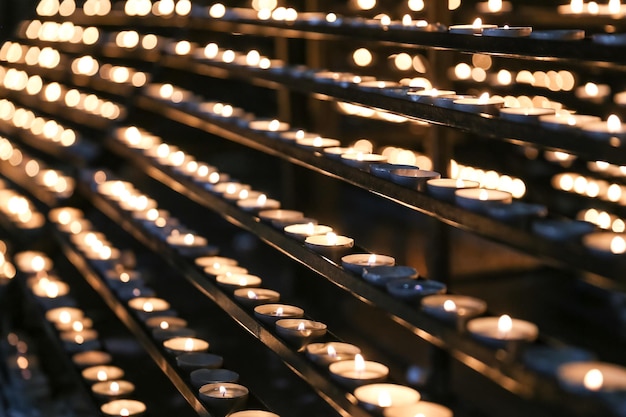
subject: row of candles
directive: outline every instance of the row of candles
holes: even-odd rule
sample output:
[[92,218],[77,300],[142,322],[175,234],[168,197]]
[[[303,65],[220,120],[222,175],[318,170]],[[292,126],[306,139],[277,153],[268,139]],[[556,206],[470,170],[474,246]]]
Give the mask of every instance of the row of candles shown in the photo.
[[0,214],[10,222],[14,226],[18,229],[23,231],[39,229],[43,227],[45,223],[45,217],[36,207],[30,199],[10,187],[8,183],[0,179]]
[[43,252],[28,251],[16,254],[15,261],[19,271],[25,276],[27,285],[44,309],[46,320],[55,327],[66,351],[72,355],[73,362],[81,371],[81,375],[85,382],[91,386],[91,391],[101,402],[100,409],[103,415],[117,417],[142,415],[147,409],[143,402],[130,398],[135,390],[135,384],[124,379],[125,373],[123,369],[110,364],[113,359],[109,352],[103,351],[98,332],[93,327],[93,320],[86,315],[84,311],[76,306],[76,301],[70,294],[70,285],[55,273],[52,260]]
[[[416,280],[417,271],[407,266],[396,266],[393,257],[373,254],[349,254],[341,257],[342,265],[346,270],[362,275],[364,279],[375,285],[384,286],[395,296],[409,300],[421,300],[422,309],[427,313],[443,320],[467,326],[467,331],[478,339],[492,346],[502,346],[515,341],[531,342],[538,336],[537,327],[533,324],[522,320],[512,319],[508,316],[474,318],[486,312],[486,303],[478,299],[461,295],[444,294],[446,290],[445,285],[434,281]],[[248,271],[240,266],[233,260],[215,257],[196,258],[196,264],[204,269],[205,273],[216,278],[218,284],[234,290],[234,297],[243,304],[255,306],[255,313],[262,321],[267,313],[264,309],[269,309],[270,313],[279,311],[281,318],[287,309],[291,314],[302,315],[303,310],[286,305],[281,311],[273,304],[257,306],[262,302],[271,303],[279,302],[279,294],[269,289],[248,289],[262,285],[262,280],[255,276],[247,276],[245,280],[241,279]],[[304,216],[302,213],[283,212],[297,217],[291,219],[285,215],[274,217],[280,211],[276,209],[257,213],[262,220],[271,221],[275,226],[284,228],[285,233],[301,241],[325,255],[333,257],[345,254],[351,245],[351,238],[344,242],[334,241],[338,247],[330,249],[326,247],[321,249],[311,245],[310,233],[314,233],[317,226],[320,240],[328,239],[328,235],[323,235],[331,228],[313,223],[302,224],[297,216]],[[130,146],[140,144],[137,134],[139,129],[131,127],[119,130],[118,139]],[[571,377],[567,367],[561,373],[569,375],[562,383],[568,387],[580,385],[584,382],[579,371],[576,375],[578,379]],[[596,363],[578,363],[574,368],[579,369],[595,370]],[[223,278],[225,272],[239,277],[240,281],[234,283]],[[177,171],[197,180],[191,172]],[[193,166],[203,166],[190,157]],[[142,133],[148,137],[155,138],[147,133]],[[164,161],[164,165],[171,165]]]
[[[187,326],[187,321],[178,315],[167,300],[157,297],[152,289],[144,282],[141,272],[126,266],[120,260],[120,250],[114,247],[107,239],[105,235],[95,230],[79,209],[68,207],[64,207],[51,210],[50,218],[101,274],[105,283],[121,298],[143,323],[154,339],[169,354],[173,355],[180,370],[190,373],[191,383],[198,389],[197,394],[202,402],[206,404],[210,412],[220,416],[226,415],[245,407],[249,389],[237,383],[239,376],[236,372],[221,368],[223,364],[223,357],[209,353],[209,342],[197,336],[197,332]],[[244,413],[231,415],[251,417],[277,417],[274,413],[258,410],[248,410]],[[138,405],[131,410],[131,415],[140,415],[145,408]],[[109,373],[110,367],[100,366],[100,370]]]

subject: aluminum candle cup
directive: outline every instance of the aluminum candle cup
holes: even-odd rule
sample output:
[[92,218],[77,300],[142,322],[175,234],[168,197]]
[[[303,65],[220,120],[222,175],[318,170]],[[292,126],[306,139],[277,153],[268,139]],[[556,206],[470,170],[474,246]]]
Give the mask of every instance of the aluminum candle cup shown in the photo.
[[397,266],[399,265],[389,266],[383,265],[381,266],[367,267],[363,269],[362,276],[366,281],[374,285],[384,287],[391,281],[403,279],[414,279],[418,277],[418,272],[415,268],[407,266]]
[[332,259],[338,259],[352,248],[354,244],[354,239],[344,236],[337,235],[331,232],[324,235],[318,235],[310,236],[305,239],[305,246],[322,255]]
[[298,223],[287,226],[283,229],[286,235],[300,241],[305,241],[308,237],[312,236],[321,235],[325,235],[333,231],[332,227],[324,225],[315,224],[311,222],[312,223]]
[[357,354],[354,359],[335,362],[329,365],[330,376],[343,386],[351,390],[359,386],[385,381],[389,373],[388,367],[380,363],[369,361],[365,361],[361,355]]
[[114,400],[106,403],[101,406],[100,409],[105,416],[110,417],[138,417],[143,415],[146,411],[146,407],[144,403],[139,401],[127,399],[122,399],[118,400]]
[[239,374],[233,371],[226,369],[203,369],[205,368],[195,370],[190,373],[190,380],[192,385],[198,389],[206,384],[217,383],[236,383],[239,379]]
[[235,300],[246,307],[253,308],[259,305],[271,303],[277,303],[280,299],[280,293],[272,290],[260,288],[240,288],[235,290],[234,295]]
[[184,353],[197,352],[206,352],[209,348],[209,343],[202,339],[191,337],[174,337],[163,342],[163,345],[166,350],[172,354],[179,355]]
[[176,361],[178,366],[185,371],[190,372],[199,369],[217,369],[222,367],[223,363],[223,358],[220,356],[208,353],[198,352],[192,352],[190,353],[184,353],[177,356]]
[[212,414],[219,416],[224,416],[229,414],[244,407],[247,401],[249,392],[247,388],[241,385],[232,383],[216,383],[202,386],[199,391],[200,400],[205,404]]
[[559,367],[557,371],[557,377],[561,386],[568,391],[580,394],[586,393],[589,394],[594,393],[621,392],[626,391],[626,368],[615,364],[591,361],[570,362]]
[[263,304],[254,308],[254,315],[262,322],[269,325],[274,325],[279,320],[289,318],[299,318],[304,316],[304,310],[298,307],[284,304]]
[[420,400],[421,396],[417,391],[409,387],[393,384],[379,383],[360,386],[354,391],[354,395],[362,406],[369,411],[381,413],[386,409],[390,407],[406,406],[415,404]]
[[511,318],[507,315],[498,317],[483,317],[470,320],[467,324],[467,330],[473,337],[491,346],[498,347],[503,347],[510,343],[528,342],[532,342],[538,338],[538,330],[537,326],[530,322]]
[[131,382],[123,380],[115,380],[111,381],[103,381],[95,383],[91,388],[94,395],[101,399],[105,399],[107,400],[124,397],[130,394],[135,390],[135,386]]
[[303,319],[283,319],[276,321],[276,330],[279,336],[288,342],[300,348],[305,346],[313,340],[321,337],[325,335],[327,331],[327,327],[324,323]]
[[240,274],[235,273],[222,275],[217,276],[216,281],[219,286],[225,289],[233,291],[240,288],[257,287],[261,285],[262,281],[260,277],[254,275],[246,274]]
[[468,210],[479,212],[485,212],[487,206],[501,204],[510,204],[512,201],[512,195],[509,193],[504,191],[487,189],[480,189],[463,189],[455,191],[455,203],[459,206]]
[[486,311],[487,305],[485,301],[472,297],[462,295],[442,294],[440,295],[431,295],[423,298],[421,301],[422,310],[426,313],[439,319],[448,322],[458,324],[463,324],[467,319],[479,316]]
[[500,108],[499,113],[500,117],[506,120],[522,123],[529,123],[538,124],[541,116],[554,115],[556,110],[548,108],[526,107],[521,108]]
[[438,294],[442,294],[446,292],[447,286],[441,282],[432,280],[414,279],[400,279],[387,282],[386,286],[389,293],[394,297],[406,300],[416,300],[428,296]]
[[275,119],[271,120],[253,120],[248,123],[248,127],[252,130],[260,131],[272,134],[277,134],[277,132],[283,132],[287,131],[291,128],[288,123],[281,122]]
[[124,377],[124,371],[120,368],[115,366],[105,365],[99,365],[86,368],[81,372],[82,377],[87,381],[92,382],[101,382],[103,381],[118,380]]
[[351,344],[340,342],[329,342],[327,343],[312,343],[307,345],[305,350],[308,358],[318,365],[325,367],[332,363],[340,361],[351,360],[358,354],[361,352],[360,348]]
[[423,191],[428,180],[440,178],[441,174],[437,172],[417,169],[398,169],[389,171],[389,178],[392,182],[410,188]]
[[245,410],[243,411],[238,411],[231,414],[229,415],[232,417],[281,417],[276,414],[271,412],[260,410]]
[[391,266],[395,265],[395,258],[385,255],[364,253],[362,254],[352,254],[341,257],[341,261],[343,268],[355,274],[362,275],[365,268],[370,268],[378,266]]
[[475,181],[447,178],[437,178],[435,179],[429,179],[426,183],[426,191],[432,196],[438,199],[454,203],[456,190],[463,189],[479,188],[479,183]]

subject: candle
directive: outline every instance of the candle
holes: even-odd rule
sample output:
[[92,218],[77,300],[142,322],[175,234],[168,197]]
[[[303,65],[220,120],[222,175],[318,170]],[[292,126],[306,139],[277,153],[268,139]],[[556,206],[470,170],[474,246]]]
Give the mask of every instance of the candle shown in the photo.
[[131,299],[128,303],[129,307],[138,312],[145,313],[151,315],[157,315],[162,312],[166,311],[170,309],[169,303],[165,300],[159,298],[153,297],[139,297]]
[[321,235],[325,235],[332,232],[333,230],[330,226],[322,225],[318,225],[311,222],[309,223],[298,223],[287,226],[283,229],[286,235],[296,239],[296,240],[303,241],[307,238],[311,236]]
[[483,24],[481,18],[476,18],[471,25],[466,24],[462,25],[453,25],[449,27],[449,32],[454,34],[475,35],[481,35],[485,29],[490,29],[497,28],[497,25],[487,24]]
[[339,140],[328,138],[324,138],[318,136],[311,138],[306,137],[301,139],[296,139],[296,144],[301,147],[311,150],[318,150],[322,148],[337,147],[341,145],[341,143]]
[[221,182],[215,185],[212,189],[213,192],[221,195],[225,198],[229,200],[234,201],[238,200],[240,193],[244,190],[249,190],[252,188],[248,185],[232,181],[228,181],[226,182]]
[[98,339],[98,334],[95,330],[89,329],[77,331],[70,330],[60,333],[60,337],[66,350],[73,352],[91,350],[100,348],[100,343]]
[[268,411],[260,410],[244,410],[242,411],[238,411],[231,414],[230,413],[230,417],[280,417],[276,414]]
[[65,296],[69,294],[69,286],[67,283],[53,279],[53,280],[44,279],[40,280],[38,284],[32,287],[32,291],[35,296],[42,298],[47,298],[51,299]]
[[518,108],[500,108],[499,113],[500,117],[506,120],[522,123],[529,123],[538,124],[541,116],[551,115],[555,115],[555,110],[549,108],[527,107],[522,107]]
[[489,205],[508,204],[512,203],[512,195],[507,192],[498,190],[482,189],[475,188],[477,189],[461,189],[455,191],[455,203],[459,206],[472,211],[484,212]]
[[65,315],[63,318],[54,324],[57,330],[62,331],[68,331],[72,330],[76,331],[80,331],[84,329],[88,329],[93,326],[93,322],[89,317],[84,317],[78,318],[74,320],[64,321],[68,318]]
[[213,383],[233,383],[239,381],[239,374],[233,371],[226,369],[208,369],[205,368],[201,369],[196,369],[190,373],[190,380],[193,386],[199,389],[205,385]]
[[355,389],[354,395],[366,410],[380,412],[390,407],[407,406],[417,403],[421,397],[417,391],[409,387],[395,384],[381,383],[363,385]]
[[437,318],[445,321],[454,323],[483,314],[487,310],[487,305],[485,301],[472,297],[462,295],[442,294],[440,295],[431,295],[423,298],[421,301],[422,310],[426,313]]
[[384,287],[390,281],[402,279],[413,279],[417,278],[418,274],[417,270],[415,268],[407,266],[387,265],[367,267],[363,268],[362,277],[371,284]]
[[394,169],[389,172],[389,179],[393,182],[403,186],[422,191],[427,181],[431,179],[436,179],[441,177],[440,173],[432,171],[417,169]]
[[626,234],[622,233],[606,232],[595,232],[583,236],[582,241],[584,246],[591,252],[598,256],[618,256],[626,253]]
[[91,388],[93,393],[100,398],[109,399],[122,397],[132,393],[135,389],[135,387],[131,382],[123,380],[115,380],[113,381],[103,381],[95,383]]
[[293,130],[282,132],[280,134],[280,139],[290,142],[294,142],[297,140],[308,138],[306,139],[313,139],[319,137],[319,135],[314,133],[307,132],[301,129],[299,130]]
[[249,392],[247,388],[241,385],[233,383],[215,383],[213,384],[207,384],[201,387],[199,391],[199,395],[202,402],[206,404],[208,409],[213,413],[219,416],[227,415],[234,411],[241,409],[245,404],[247,400]]
[[253,120],[248,123],[248,127],[253,130],[268,132],[272,133],[277,132],[283,132],[289,130],[290,127],[288,123],[281,122],[276,119],[271,120]]
[[50,210],[48,217],[52,222],[56,223],[58,228],[62,231],[67,233],[71,230],[70,226],[74,220],[78,220],[83,218],[83,212],[77,208],[69,207],[62,207]]
[[426,189],[429,194],[438,199],[454,203],[456,190],[463,189],[479,188],[479,183],[475,181],[447,178],[436,178],[434,179],[429,179],[426,183]]
[[342,385],[351,390],[359,386],[383,381],[387,378],[389,371],[388,367],[379,363],[371,361],[365,361],[361,354],[356,354],[354,359],[335,362],[329,365],[329,371],[332,377]]
[[587,125],[587,124],[602,121],[598,116],[572,114],[568,112],[557,112],[557,114],[541,116],[539,118],[540,125],[548,129],[559,130],[572,130],[578,128],[576,127]]
[[204,268],[204,272],[208,275],[215,277],[222,275],[227,275],[238,274],[240,275],[249,273],[246,268],[236,265],[231,265],[218,263],[214,263],[213,265],[208,266]]
[[146,407],[144,403],[139,401],[126,399],[121,399],[115,400],[103,404],[100,408],[103,414],[110,417],[137,417],[145,413]]
[[259,288],[240,288],[235,290],[234,297],[239,303],[252,308],[262,304],[275,303],[280,300],[280,293],[272,290]]
[[117,380],[123,378],[125,372],[120,368],[115,366],[107,365],[98,365],[83,369],[81,373],[82,377],[86,380],[92,382],[100,382],[104,381]]
[[442,294],[446,292],[447,286],[443,283],[438,281],[421,279],[398,279],[387,282],[386,286],[389,293],[395,297],[406,300],[413,300],[420,299],[424,297],[436,294]]
[[600,392],[618,392],[626,390],[626,368],[615,364],[591,361],[574,362],[567,363],[559,367],[557,371],[557,377],[563,388],[571,392],[581,393]]
[[110,354],[106,352],[94,350],[89,350],[74,354],[72,357],[72,361],[76,366],[80,368],[84,368],[99,365],[104,365],[108,364],[113,360]]
[[331,232],[324,235],[316,235],[305,237],[305,246],[324,256],[331,258],[338,258],[351,248],[353,247],[354,243],[353,239],[345,236],[341,236]]
[[70,307],[59,307],[46,311],[45,316],[48,321],[56,325],[62,325],[60,326],[68,325],[74,321],[82,319],[84,316],[84,312],[78,308]]
[[172,233],[167,237],[166,242],[171,246],[178,248],[196,248],[206,246],[208,242],[204,237],[199,236],[192,233]]
[[323,323],[315,321],[298,318],[294,319],[281,319],[275,322],[277,334],[288,342],[300,347],[306,346],[309,342],[326,334],[327,326]]
[[182,369],[189,372],[199,369],[219,369],[223,364],[223,358],[220,356],[208,353],[200,352],[192,352],[188,353],[184,353],[177,356],[176,361],[178,366]]
[[422,104],[428,104],[438,106],[443,106],[444,100],[447,104],[450,101],[445,98],[453,97],[458,98],[455,91],[448,90],[428,89],[424,89],[422,90],[410,90],[406,93],[410,98]]
[[155,316],[151,317],[145,321],[146,326],[152,329],[170,329],[168,328],[178,329],[187,327],[187,321],[181,318],[173,316]]
[[176,355],[189,352],[203,352],[209,350],[209,343],[202,339],[190,337],[174,337],[163,342],[163,346],[172,354]]
[[339,342],[329,342],[325,343],[312,343],[307,345],[305,350],[308,357],[319,366],[326,366],[335,362],[354,359],[355,356],[361,352],[360,348],[351,344]]
[[378,89],[397,88],[402,87],[400,83],[394,81],[372,80],[364,81],[358,83],[360,87],[368,89]]
[[106,270],[105,275],[108,284],[112,287],[118,288],[124,286],[128,284],[137,284],[142,282],[141,275],[138,271],[131,270],[127,270],[123,267],[119,268],[115,267],[117,268]]
[[490,28],[485,28],[482,32],[482,36],[497,37],[528,37],[532,32],[532,27],[511,27],[507,25],[502,27]]
[[415,404],[404,406],[393,406],[386,409],[383,413],[384,417],[453,417],[453,413],[451,409],[439,404],[425,401],[420,401]]
[[304,316],[304,310],[298,307],[284,304],[264,304],[255,307],[254,310],[255,317],[264,323],[270,325],[274,325],[279,320],[287,318],[299,318]]
[[479,98],[464,98],[453,101],[453,108],[460,111],[475,113],[498,114],[500,109],[504,106],[504,99],[496,96],[490,97],[488,93],[483,93]]
[[614,146],[619,146],[623,140],[626,140],[626,126],[621,121],[617,115],[611,114],[605,122],[603,121],[590,122],[581,126],[581,128],[586,135],[597,140],[607,141]]
[[362,276],[363,269],[378,266],[391,266],[395,265],[395,258],[385,255],[364,253],[362,254],[352,254],[341,257],[341,262],[344,269]]
[[273,209],[280,209],[280,202],[276,200],[267,198],[266,194],[262,194],[257,197],[241,199],[237,201],[237,206],[241,208],[245,211],[256,212],[260,210]]
[[369,170],[370,164],[386,162],[388,157],[379,154],[358,152],[356,153],[346,153],[341,155],[341,161],[350,166],[364,170]]
[[259,212],[258,215],[260,219],[266,222],[271,222],[274,227],[282,230],[289,225],[298,223],[302,223],[304,218],[304,214],[299,211],[293,210],[275,209],[277,210],[264,210]]
[[18,252],[14,257],[14,261],[19,270],[25,273],[30,274],[50,270],[52,267],[52,260],[42,252],[32,251]]
[[499,347],[506,345],[509,342],[533,342],[538,336],[538,330],[537,326],[530,322],[517,319],[513,319],[507,315],[503,315],[499,317],[483,317],[470,320],[467,325],[467,329],[472,336],[488,344]]
[[239,288],[246,287],[257,287],[261,285],[262,281],[260,277],[253,275],[247,274],[243,274],[234,273],[230,274],[226,274],[217,276],[216,280],[218,285],[226,289],[234,291]]
[[238,265],[238,261],[234,259],[225,257],[217,256],[204,256],[202,257],[197,257],[194,261],[197,266],[201,268],[205,268],[209,266],[220,265]]

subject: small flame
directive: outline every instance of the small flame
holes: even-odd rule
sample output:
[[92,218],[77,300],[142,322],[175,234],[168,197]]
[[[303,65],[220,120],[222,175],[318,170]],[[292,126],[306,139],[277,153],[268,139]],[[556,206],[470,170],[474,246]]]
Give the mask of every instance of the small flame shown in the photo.
[[277,131],[280,127],[280,123],[278,120],[274,119],[269,124],[268,129],[271,131]]
[[122,408],[119,413],[121,417],[126,417],[130,416],[130,411],[126,408]]
[[489,192],[486,190],[484,189],[480,191],[479,196],[479,200],[482,201],[487,201],[489,198]]
[[113,383],[112,381],[109,387],[109,389],[112,393],[116,394],[119,393],[120,387],[118,382],[114,381]]
[[327,348],[327,353],[329,357],[335,358],[337,355],[336,349],[331,345],[330,344]]
[[80,335],[76,335],[74,340],[76,344],[81,345],[83,344],[85,340],[83,336],[79,334]]
[[498,331],[498,332],[502,338],[507,338],[508,334],[511,332],[513,325],[511,317],[508,315],[502,315],[498,320],[498,325],[497,323]]
[[249,299],[255,300],[258,299],[258,296],[254,291],[250,290],[247,293],[248,300]]
[[97,373],[96,377],[98,381],[106,381],[108,377],[107,372],[103,370],[99,370]]
[[312,222],[308,222],[306,226],[306,231],[304,232],[308,235],[313,235],[315,231],[315,226]]
[[472,24],[472,28],[475,29],[480,29],[482,25],[482,19],[480,18],[476,18]]
[[608,9],[609,13],[614,14],[619,14],[621,10],[621,1],[619,0],[609,0],[608,5]]
[[402,19],[402,25],[405,26],[410,26],[412,23],[412,19],[410,15],[406,14],[405,14]]
[[318,136],[314,138],[313,142],[313,146],[316,147],[321,147],[323,144],[323,139],[319,136]]
[[443,304],[443,309],[447,312],[453,312],[457,310],[457,307],[454,301],[447,299]]
[[372,265],[376,263],[377,259],[377,258],[375,254],[371,254],[368,259],[367,263],[368,265]]
[[128,283],[130,280],[130,275],[126,272],[122,272],[119,277],[119,280],[124,283]]
[[228,184],[226,188],[226,193],[229,194],[234,194],[237,190],[237,186],[234,184]]
[[364,159],[364,155],[363,152],[358,152],[356,156],[356,160],[361,161],[365,160]]
[[304,331],[306,328],[305,323],[301,321],[298,325],[297,328],[298,331]]
[[380,19],[380,21],[381,25],[386,26],[390,25],[391,23],[391,18],[387,15],[383,15]]
[[330,23],[336,22],[337,18],[337,15],[334,13],[328,13],[326,16],[326,21]]
[[570,126],[576,126],[577,122],[575,117],[572,115],[570,115],[567,120],[567,124]]
[[303,139],[305,137],[305,133],[304,130],[298,130],[295,134],[295,138],[298,139]]
[[71,320],[71,314],[67,311],[62,311],[59,315],[59,322],[63,324],[68,324]]
[[224,397],[226,395],[227,391],[226,387],[221,385],[219,388],[219,392],[222,397]]
[[583,12],[584,4],[584,0],[571,0],[570,5],[571,11],[574,13],[579,14]]
[[257,205],[260,206],[264,206],[267,202],[267,196],[264,194],[262,194],[258,196],[257,201]]
[[249,195],[249,191],[246,189],[244,189],[240,191],[238,196],[240,200],[241,199],[245,199],[248,198]]
[[240,278],[239,282],[239,286],[240,286],[244,287],[248,285],[248,281],[245,277],[241,277],[243,278]]
[[622,254],[626,252],[626,241],[620,236],[614,236],[611,241],[610,246],[611,253],[616,254]]
[[278,307],[275,313],[276,316],[283,316],[284,312],[284,311],[283,307]]
[[364,371],[365,371],[365,361],[362,355],[360,354],[356,354],[354,360],[354,366],[355,372],[360,373]]
[[488,104],[490,96],[489,93],[486,92],[481,94],[478,100],[478,104]]
[[330,232],[326,234],[326,239],[328,244],[331,245],[336,245],[338,240],[336,233]]
[[503,4],[502,0],[488,0],[488,4],[487,5],[490,12],[495,13],[501,11],[502,9]]
[[607,128],[610,133],[617,133],[621,131],[622,129],[621,122],[620,118],[616,115],[615,114],[611,114],[608,118],[606,124],[607,122]]
[[184,351],[193,351],[194,347],[194,341],[192,338],[189,338],[185,339],[184,347]]
[[583,382],[584,387],[589,390],[593,391],[597,391],[601,389],[603,385],[604,379],[602,372],[596,368],[590,370],[585,374]]
[[153,312],[154,310],[154,306],[151,301],[146,301],[143,305],[143,311],[146,312]]
[[24,356],[19,356],[16,361],[17,364],[19,368],[23,370],[28,368],[29,363],[28,359]]
[[170,326],[168,322],[164,320],[160,322],[159,327],[164,330],[168,329]]
[[184,244],[189,246],[193,244],[195,240],[195,236],[192,234],[189,233],[184,236],[183,241]]
[[75,321],[72,325],[72,329],[75,331],[79,332],[83,330],[84,328],[84,326],[82,322],[80,321]]
[[382,408],[389,407],[392,405],[392,401],[391,396],[389,392],[385,390],[384,390],[379,393],[378,398],[378,406]]

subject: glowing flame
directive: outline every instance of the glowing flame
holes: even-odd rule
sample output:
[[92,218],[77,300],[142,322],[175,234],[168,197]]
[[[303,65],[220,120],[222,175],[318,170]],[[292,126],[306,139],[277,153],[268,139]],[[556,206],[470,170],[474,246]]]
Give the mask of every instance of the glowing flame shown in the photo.
[[84,326],[82,322],[80,321],[75,321],[72,325],[72,329],[75,331],[79,332],[83,330],[84,328]]
[[392,405],[392,401],[391,396],[389,392],[385,390],[384,390],[379,393],[378,398],[378,403],[379,407],[383,408],[385,407],[389,407]]
[[371,254],[368,258],[367,264],[370,265],[376,264],[377,258],[375,254]]
[[146,312],[153,312],[154,310],[154,306],[150,301],[146,301],[143,305],[143,311]]
[[447,312],[453,312],[457,310],[457,307],[454,301],[447,299],[443,304],[443,309]]
[[476,18],[472,24],[472,28],[477,30],[481,28],[482,24],[482,19],[480,18]]
[[327,348],[327,353],[329,357],[335,358],[337,355],[336,349],[331,345],[330,344]]
[[620,118],[617,115],[613,114],[608,117],[606,124],[607,122],[607,128],[610,133],[617,133],[621,131],[622,129],[621,122]]
[[336,245],[338,240],[336,233],[330,232],[326,234],[326,238],[328,245]]
[[603,385],[604,379],[602,372],[596,368],[590,370],[585,374],[583,382],[584,387],[589,390],[593,391],[597,391],[601,389]]
[[187,338],[186,340],[185,338],[184,349],[186,351],[192,351],[194,348],[194,340],[191,338]]
[[106,381],[108,377],[107,372],[103,370],[99,370],[96,375],[96,377],[98,381]]
[[315,226],[312,222],[308,222],[310,223],[307,223],[305,233],[308,235],[313,235],[315,231]]
[[253,291],[251,290],[247,292],[247,295],[248,299],[258,299],[258,295]]
[[115,394],[119,393],[120,388],[119,383],[114,381],[113,383],[112,381],[109,387],[109,390],[113,393]]
[[69,312],[67,311],[62,311],[59,315],[59,322],[63,324],[68,324],[71,320],[71,316]]
[[486,92],[482,94],[481,95],[478,100],[478,104],[488,104],[490,96],[489,97],[489,93]]
[[130,275],[126,272],[122,272],[119,277],[119,280],[124,283],[126,283],[130,281]]
[[265,205],[267,201],[267,196],[264,194],[262,194],[258,196],[257,201],[257,205],[259,206],[263,206]]
[[573,14],[574,13],[579,14],[583,12],[584,4],[584,0],[571,0],[570,4],[570,8]]
[[280,127],[280,123],[278,120],[274,119],[269,123],[268,128],[271,131],[278,131],[278,130]]
[[622,254],[626,252],[626,241],[620,236],[614,236],[611,240],[610,247],[611,253],[616,254]]
[[406,14],[405,14],[402,19],[402,25],[405,26],[410,26],[412,23],[412,19],[410,15]]
[[365,371],[365,361],[362,355],[360,354],[356,354],[354,360],[354,366],[355,372],[360,373],[364,371]]
[[193,234],[189,234],[189,233],[184,236],[183,241],[184,244],[189,246],[194,244],[195,238]]
[[283,316],[284,312],[284,311],[283,307],[278,307],[275,313],[276,316]]
[[244,287],[248,285],[248,282],[246,278],[245,277],[241,277],[243,278],[240,278],[239,283],[240,286]]
[[608,5],[608,9],[609,13],[614,14],[619,14],[621,10],[621,1],[619,0],[609,0]]
[[323,144],[323,139],[321,137],[317,136],[313,141],[313,146],[316,147],[321,147]]
[[502,10],[502,0],[488,0],[488,4],[487,4],[489,11],[494,13]]
[[126,408],[122,408],[119,413],[121,417],[126,417],[130,416],[130,411]]
[[513,325],[511,317],[507,315],[502,315],[498,320],[497,328],[498,326],[498,332],[502,338],[507,338],[508,334],[511,332]]
[[170,326],[168,322],[164,320],[160,322],[159,327],[164,330],[168,329]]
[[305,323],[301,321],[298,325],[297,328],[298,331],[304,331],[306,328]]
[[487,201],[489,198],[489,192],[486,190],[484,189],[480,191],[479,196],[479,200],[482,201]]

